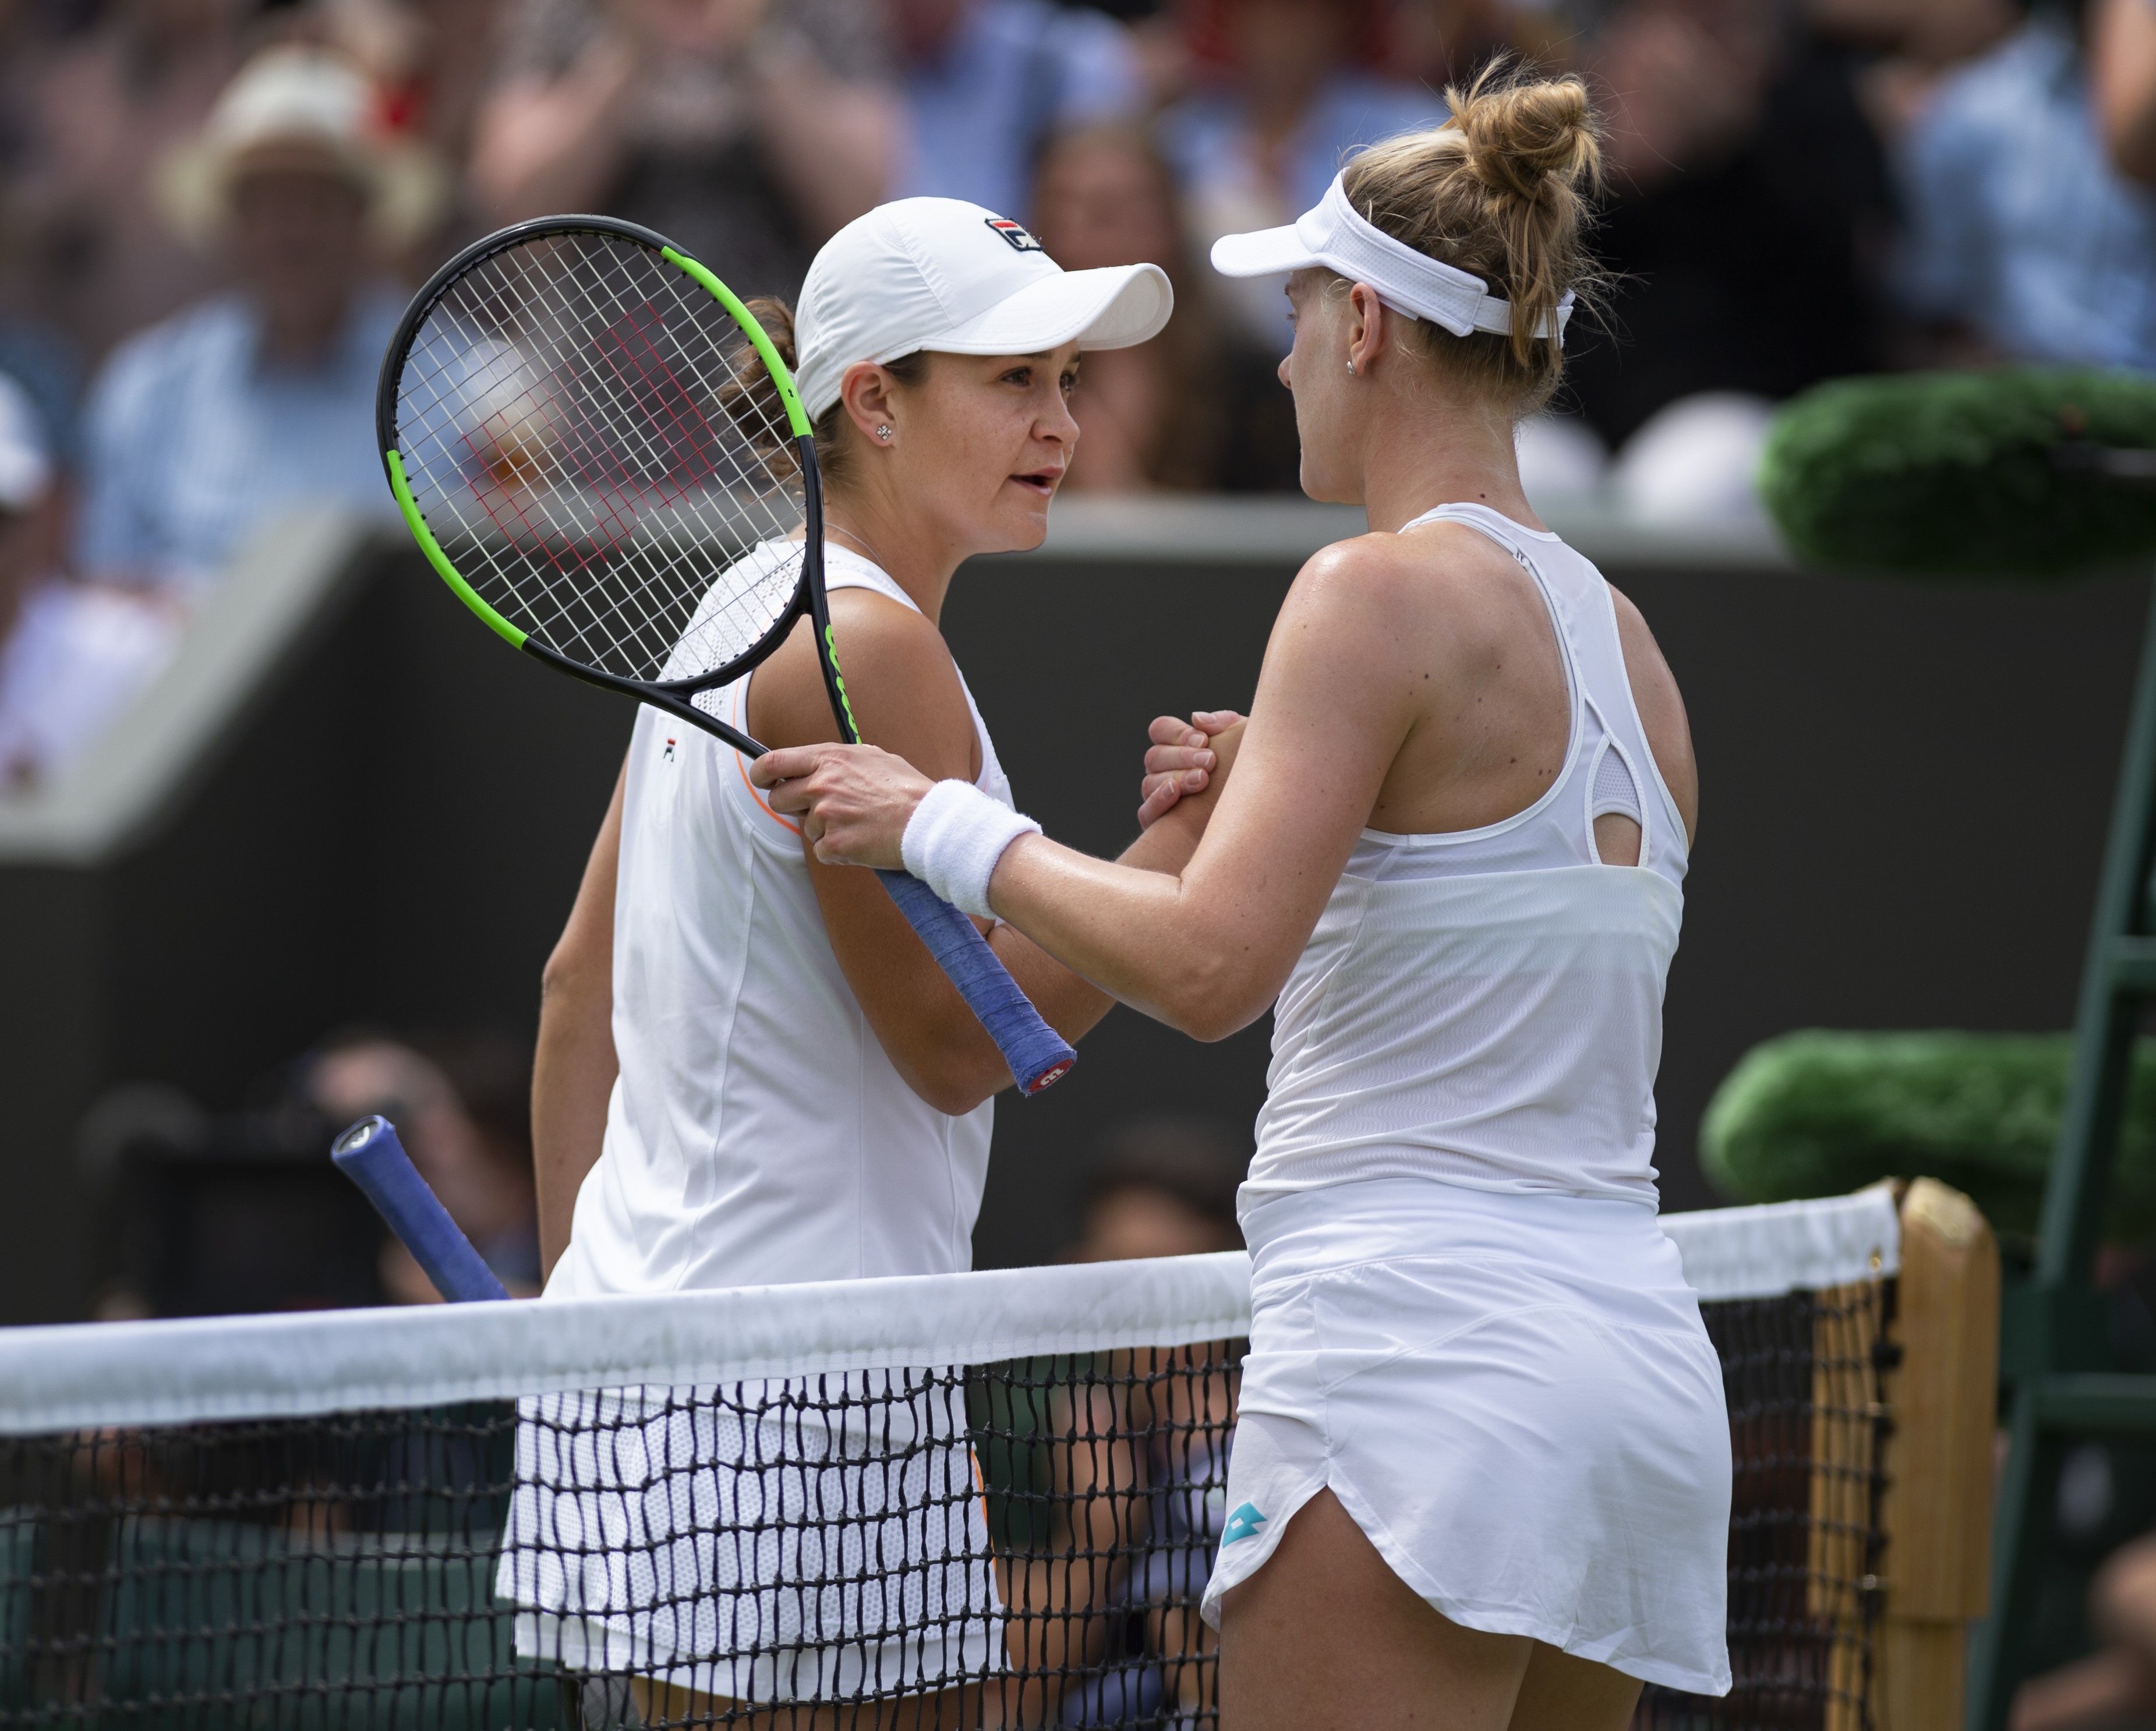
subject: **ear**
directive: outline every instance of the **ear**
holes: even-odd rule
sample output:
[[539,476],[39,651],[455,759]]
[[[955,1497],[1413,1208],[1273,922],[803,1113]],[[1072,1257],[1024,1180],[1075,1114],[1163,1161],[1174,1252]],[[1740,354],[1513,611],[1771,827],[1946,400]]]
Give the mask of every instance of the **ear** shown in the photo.
[[896,381],[883,366],[869,362],[856,362],[848,367],[841,377],[840,399],[848,417],[869,445],[879,449],[886,447],[889,440],[878,437],[877,429],[896,429]]
[[1348,298],[1348,357],[1357,374],[1367,374],[1386,346],[1394,315],[1384,307],[1375,290],[1365,282],[1353,283]]

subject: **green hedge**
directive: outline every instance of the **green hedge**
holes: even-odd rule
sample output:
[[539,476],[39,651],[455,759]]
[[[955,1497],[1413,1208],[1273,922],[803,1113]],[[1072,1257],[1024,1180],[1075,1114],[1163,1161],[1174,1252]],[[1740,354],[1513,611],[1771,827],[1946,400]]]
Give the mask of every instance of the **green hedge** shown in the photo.
[[[1988,1035],[1958,1032],[1863,1033],[1804,1030],[1769,1040],[1748,1052],[1717,1091],[1702,1127],[1702,1160],[1711,1182],[1734,1200],[1757,1203],[1844,1194],[1885,1176],[1933,1176],[1969,1194],[1999,1230],[2033,1233],[2058,1129],[2071,1051],[2071,1035]],[[2123,1143],[2112,1185],[2106,1235],[2119,1243],[2156,1240],[2156,1043],[2144,1042],[2136,1055]]]
[[2102,446],[2156,448],[2156,383],[2133,375],[2076,368],[2004,368],[1866,378],[1829,382],[1795,398],[1778,415],[1762,457],[1761,496],[1796,554],[1815,566],[1949,576],[1992,573],[2046,579],[2156,554],[2156,488],[2118,485],[2093,475],[2061,471],[2051,449],[2071,434]]

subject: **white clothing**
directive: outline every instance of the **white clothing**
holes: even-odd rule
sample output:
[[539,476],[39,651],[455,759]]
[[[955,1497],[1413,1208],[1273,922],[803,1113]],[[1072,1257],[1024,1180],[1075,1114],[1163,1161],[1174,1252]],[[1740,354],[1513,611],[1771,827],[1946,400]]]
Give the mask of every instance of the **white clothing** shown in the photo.
[[[1638,1677],[1699,1693],[1727,1692],[1726,1563],[1731,1443],[1720,1368],[1675,1249],[1657,1229],[1651,1153],[1663,983],[1678,937],[1686,840],[1635,708],[1606,583],[1584,557],[1480,506],[1451,505],[1416,520],[1466,522],[1507,547],[1533,578],[1551,612],[1569,693],[1569,743],[1548,792],[1514,818],[1472,831],[1424,835],[1364,831],[1276,1005],[1273,1066],[1240,1215],[1253,1257],[1253,1321],[1227,1487],[1228,1518],[1203,1610],[1216,1621],[1222,1595],[1265,1564],[1296,1509],[1328,1487],[1402,1580],[1462,1626],[1528,1636]],[[1593,820],[1618,810],[1642,826],[1637,866],[1600,864]]]
[[1649,1207],[1550,1193],[1496,1193],[1393,1178],[1276,1196],[1245,1215],[1254,1261],[1253,1324],[1228,1476],[1228,1520],[1202,1610],[1217,1627],[1221,1596],[1265,1564],[1294,1513],[1328,1486],[1399,1579],[1452,1621],[1486,1631],[1526,1636],[1647,1681],[1699,1694],[1727,1692],[1726,1553],[1732,1468],[1721,1371],[1678,1255]]
[[[628,761],[615,917],[613,1038],[620,1064],[601,1155],[578,1192],[570,1244],[547,1287],[547,1298],[965,1271],[985,1177],[993,1104],[954,1119],[921,1102],[884,1055],[833,953],[793,824],[773,812],[746,778],[747,759],[713,736],[649,706],[639,711]],[[517,1651],[586,1670],[634,1670],[707,1696],[762,1701],[824,1698],[866,1687],[923,1688],[983,1670],[1002,1654],[1000,1618],[963,1407],[947,1389],[869,1372],[694,1389],[638,1389],[529,1398],[520,1405],[516,1484],[496,1591],[516,1608]],[[847,550],[826,544],[828,588],[864,588],[913,606],[886,573]],[[696,700],[746,733],[749,675]],[[976,707],[983,790],[1009,805],[1010,791]],[[790,590],[795,547],[768,542],[746,555]],[[682,660],[727,621],[701,610],[684,631]]]
[[[692,1289],[966,1270],[986,1174],[993,1104],[953,1118],[924,1103],[891,1064],[839,968],[801,855],[798,826],[773,814],[747,778],[747,759],[713,736],[647,706],[638,716],[627,767],[613,943],[613,1037],[621,1071],[611,1096],[603,1153],[578,1191],[570,1244],[547,1286],[547,1297]],[[829,588],[862,588],[913,605],[881,569],[843,548],[826,544]],[[698,700],[745,732],[749,675]],[[1010,789],[975,708],[982,766],[977,785],[1009,805]]]
[[[1542,798],[1515,816],[1475,830],[1411,835],[1365,829],[1276,1006],[1272,1059],[1245,1197],[1250,1201],[1316,1187],[1386,1177],[1423,1177],[1489,1190],[1556,1190],[1655,1205],[1653,1081],[1660,1062],[1663,987],[1678,938],[1688,846],[1681,819],[1655,763],[1632,698],[1608,586],[1592,563],[1553,535],[1531,531],[1480,505],[1446,505],[1405,526],[1447,520],[1471,526],[1507,549],[1536,580],[1554,621],[1571,703],[1569,742],[1562,769]],[[1593,817],[1614,809],[1636,818],[1643,830],[1638,866],[1604,866],[1594,850]]]
[[497,1595],[515,1606],[517,1652],[583,1672],[633,1672],[701,1695],[757,1702],[831,1699],[860,1692],[930,1690],[1001,1668],[1004,1643],[985,1516],[961,1396],[947,1379],[923,1373],[872,1372],[729,1386],[531,1397],[521,1403],[516,1489],[497,1578]]

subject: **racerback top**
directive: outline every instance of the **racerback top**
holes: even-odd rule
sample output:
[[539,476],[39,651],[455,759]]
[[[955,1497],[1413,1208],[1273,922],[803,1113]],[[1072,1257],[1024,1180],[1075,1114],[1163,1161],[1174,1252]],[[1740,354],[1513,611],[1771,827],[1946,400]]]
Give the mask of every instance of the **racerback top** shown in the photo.
[[[615,912],[613,1032],[621,1071],[610,1099],[603,1151],[577,1196],[571,1242],[547,1286],[548,1297],[705,1288],[966,1270],[987,1170],[993,1102],[954,1118],[924,1103],[892,1066],[844,979],[824,928],[793,822],[773,814],[746,777],[747,760],[716,737],[647,706],[639,711],[628,758]],[[827,542],[828,588],[862,588],[915,605],[879,567]],[[1010,789],[968,691],[981,754],[980,788],[1009,804]],[[744,732],[750,675],[697,701]]]
[[[1276,1004],[1269,1087],[1244,1199],[1245,1211],[1276,1195],[1369,1179],[1414,1177],[1496,1191],[1553,1191],[1656,1203],[1654,1080],[1660,1063],[1663,989],[1679,935],[1688,842],[1681,817],[1650,752],[1626,674],[1610,591],[1595,566],[1553,534],[1530,530],[1486,506],[1453,503],[1424,514],[1400,532],[1440,521],[1470,526],[1507,549],[1533,579],[1550,610],[1570,697],[1569,742],[1555,783],[1528,808],[1496,824],[1467,831],[1407,835],[1365,829]],[[1594,819],[1614,811],[1634,817],[1642,830],[1638,866],[1603,865],[1594,847]]]

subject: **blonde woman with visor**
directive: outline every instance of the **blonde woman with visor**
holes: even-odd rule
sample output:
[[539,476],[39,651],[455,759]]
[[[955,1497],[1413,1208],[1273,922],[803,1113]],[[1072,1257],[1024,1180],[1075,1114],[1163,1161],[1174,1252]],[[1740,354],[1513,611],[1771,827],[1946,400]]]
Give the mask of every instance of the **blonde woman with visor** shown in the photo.
[[826,860],[909,867],[964,908],[1003,918],[1086,979],[1198,1038],[1219,1039],[1274,1009],[1274,1060],[1240,1215],[1254,1260],[1254,1317],[1221,1543],[1204,1608],[1220,1630],[1222,1723],[1231,1731],[1335,1725],[1466,1731],[1624,1731],[1643,1682],[1726,1693],[1725,1567],[1731,1455],[1721,1373],[1675,1251],[1656,1227],[1653,1085],[1697,793],[1680,693],[1639,613],[1534,516],[1517,479],[1512,429],[1555,388],[1574,287],[1589,278],[1579,236],[1599,146],[1581,84],[1484,78],[1437,131],[1394,139],[1353,160],[1320,204],[1290,228],[1223,239],[1214,263],[1230,275],[1286,273],[1296,336],[1281,376],[1294,391],[1307,493],[1367,507],[1372,533],[1322,551],[1300,573],[1276,625],[1246,728],[1156,731],[1147,814],[1226,773],[1196,854],[1173,876],[1138,872],[1064,849],[973,791],[867,747],[780,751],[752,770]]

